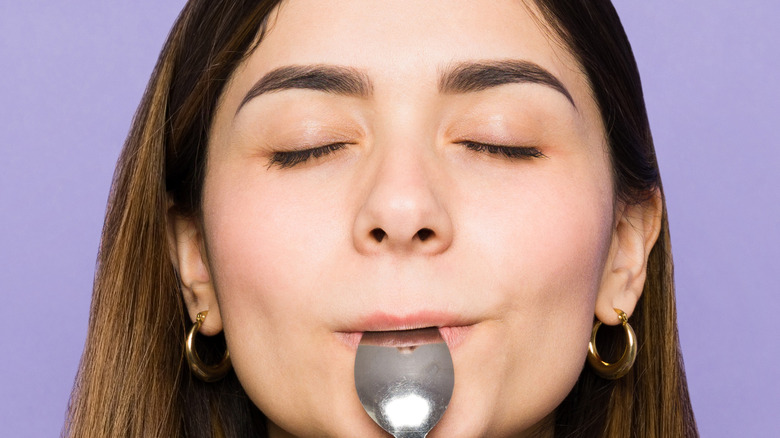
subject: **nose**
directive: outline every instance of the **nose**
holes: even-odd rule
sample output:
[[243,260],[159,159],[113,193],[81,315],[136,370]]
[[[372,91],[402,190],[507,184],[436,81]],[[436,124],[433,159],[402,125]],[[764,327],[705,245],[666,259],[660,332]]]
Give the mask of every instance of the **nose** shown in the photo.
[[396,150],[389,150],[379,158],[379,162],[367,178],[369,186],[355,220],[353,232],[354,245],[359,252],[367,254],[388,253],[411,255],[434,255],[446,251],[452,243],[453,235],[453,224],[446,206],[442,203],[443,185],[433,172],[434,164],[424,162],[423,153],[416,153],[408,148],[400,148]]

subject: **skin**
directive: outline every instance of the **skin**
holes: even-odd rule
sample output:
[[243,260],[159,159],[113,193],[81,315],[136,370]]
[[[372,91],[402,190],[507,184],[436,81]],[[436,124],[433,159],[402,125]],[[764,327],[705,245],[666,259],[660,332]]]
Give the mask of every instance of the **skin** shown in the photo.
[[[422,325],[439,325],[441,314],[468,327],[452,350],[456,381],[451,405],[429,437],[526,436],[551,433],[554,411],[574,385],[584,365],[594,315],[608,325],[619,323],[614,307],[631,314],[641,294],[647,259],[660,227],[660,198],[627,207],[614,201],[604,128],[587,83],[572,55],[551,40],[550,35],[521,2],[489,0],[444,2],[339,0],[296,0],[287,2],[269,19],[270,30],[256,51],[238,68],[221,98],[211,131],[201,219],[173,216],[171,234],[173,257],[181,276],[183,294],[192,320],[199,311],[210,311],[201,332],[210,336],[224,330],[236,373],[250,398],[269,417],[271,436],[387,436],[362,410],[353,383],[354,346],[345,341],[344,333],[365,330],[366,318],[379,312]],[[539,84],[507,84],[477,92],[441,94],[438,89],[439,74],[451,63],[506,59],[532,61],[555,75],[571,94],[574,105],[558,90]],[[258,96],[236,110],[256,81],[277,66],[325,64],[356,68],[372,80],[371,97],[345,96],[310,90],[284,90]],[[350,142],[346,147],[288,168],[268,164],[276,152],[326,145],[335,142]],[[538,148],[544,157],[514,159],[464,147],[462,140]],[[422,239],[419,229],[432,230]]]

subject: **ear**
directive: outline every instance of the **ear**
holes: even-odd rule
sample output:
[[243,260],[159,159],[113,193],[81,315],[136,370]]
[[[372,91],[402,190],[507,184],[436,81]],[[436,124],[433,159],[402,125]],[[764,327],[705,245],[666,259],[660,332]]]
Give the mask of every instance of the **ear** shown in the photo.
[[219,333],[222,329],[222,322],[215,290],[208,265],[205,243],[201,229],[196,219],[192,217],[180,215],[173,207],[168,209],[168,239],[170,256],[174,266],[179,274],[181,292],[191,320],[195,322],[198,312],[208,311],[208,315],[200,329],[201,334],[209,336]]
[[660,191],[655,189],[652,197],[640,204],[622,205],[617,214],[608,258],[605,266],[600,289],[596,301],[595,314],[600,321],[608,325],[618,325],[620,321],[615,309],[620,309],[630,317],[642,293],[646,278],[648,257],[660,233],[663,206]]

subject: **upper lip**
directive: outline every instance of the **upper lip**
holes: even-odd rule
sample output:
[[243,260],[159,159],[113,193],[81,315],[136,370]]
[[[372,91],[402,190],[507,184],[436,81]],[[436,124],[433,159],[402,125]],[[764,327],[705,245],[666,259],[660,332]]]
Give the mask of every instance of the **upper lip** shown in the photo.
[[425,310],[401,315],[387,313],[380,311],[374,312],[363,316],[356,319],[354,323],[350,324],[343,330],[338,330],[345,333],[354,332],[379,331],[389,331],[410,330],[431,327],[448,327],[467,326],[475,324],[477,320],[471,320],[462,316],[440,311],[430,310]]

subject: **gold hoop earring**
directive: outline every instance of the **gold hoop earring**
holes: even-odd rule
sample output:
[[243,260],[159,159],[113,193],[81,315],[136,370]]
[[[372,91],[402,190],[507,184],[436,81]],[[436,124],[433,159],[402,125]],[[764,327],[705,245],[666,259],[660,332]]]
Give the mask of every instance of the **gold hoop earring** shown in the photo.
[[187,335],[185,345],[187,359],[192,373],[201,380],[207,382],[214,382],[223,378],[230,370],[232,366],[228,350],[227,349],[223,358],[217,365],[207,365],[201,361],[194,347],[194,339],[196,334],[200,329],[208,311],[204,311],[197,314],[196,320]]
[[613,380],[618,379],[626,375],[633,365],[637,355],[636,336],[634,331],[628,322],[628,318],[622,310],[618,309],[614,309],[618,314],[624,330],[626,341],[626,346],[622,356],[616,363],[608,363],[603,360],[599,354],[596,347],[596,335],[603,322],[597,321],[594,325],[589,345],[588,361],[594,372],[603,378]]

